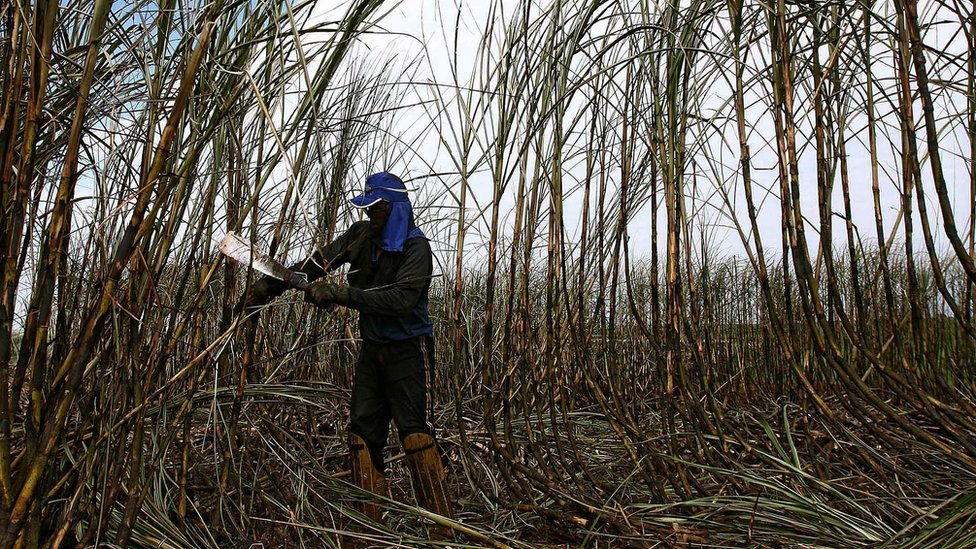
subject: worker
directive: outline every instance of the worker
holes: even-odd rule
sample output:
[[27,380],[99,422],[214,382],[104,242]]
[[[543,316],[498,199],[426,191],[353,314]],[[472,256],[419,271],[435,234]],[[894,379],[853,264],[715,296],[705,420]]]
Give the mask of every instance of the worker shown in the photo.
[[[365,211],[368,221],[355,222],[347,231],[294,267],[314,280],[347,263],[347,284],[337,284],[324,279],[311,282],[305,292],[305,301],[322,308],[338,305],[358,310],[362,342],[355,368],[350,407],[348,442],[352,481],[361,488],[380,495],[387,495],[384,453],[391,420],[395,422],[413,484],[417,503],[428,510],[451,519],[452,507],[446,486],[446,477],[432,424],[432,393],[434,369],[434,345],[432,325],[428,310],[428,296],[432,273],[432,254],[429,242],[415,221],[407,190],[401,178],[385,172],[367,176],[364,193],[350,200],[352,206]],[[286,283],[266,276],[252,285],[242,304],[249,309],[262,305],[287,290]],[[381,509],[376,503],[360,502],[359,510],[375,521],[381,521]]]

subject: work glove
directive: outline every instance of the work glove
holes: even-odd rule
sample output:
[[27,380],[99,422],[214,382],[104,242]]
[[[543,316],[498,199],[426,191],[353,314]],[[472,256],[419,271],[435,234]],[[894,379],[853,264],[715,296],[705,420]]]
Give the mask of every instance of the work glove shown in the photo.
[[279,281],[270,277],[263,277],[254,283],[235,307],[234,311],[235,315],[245,312],[249,313],[253,312],[265,304],[272,298],[281,293],[279,288],[284,284]]
[[333,304],[348,306],[350,303],[350,291],[349,286],[332,283],[324,280],[320,280],[310,284],[305,292],[305,301],[323,308]]

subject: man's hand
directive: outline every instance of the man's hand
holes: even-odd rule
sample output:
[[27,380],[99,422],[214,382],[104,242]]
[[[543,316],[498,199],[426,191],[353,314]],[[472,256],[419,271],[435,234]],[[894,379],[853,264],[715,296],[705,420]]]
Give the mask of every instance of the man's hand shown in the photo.
[[320,280],[310,284],[305,292],[305,301],[323,308],[333,304],[348,306],[350,302],[349,287],[345,285],[339,285],[324,280]]
[[278,281],[268,277],[263,277],[253,284],[235,307],[234,311],[235,315],[244,312],[253,312],[257,309],[265,304],[276,294],[275,290],[282,284]]

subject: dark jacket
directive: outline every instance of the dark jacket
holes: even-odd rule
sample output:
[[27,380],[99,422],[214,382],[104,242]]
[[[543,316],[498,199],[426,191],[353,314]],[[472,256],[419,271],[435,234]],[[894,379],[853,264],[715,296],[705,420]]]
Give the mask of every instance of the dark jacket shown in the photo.
[[344,264],[349,264],[347,278],[350,288],[350,306],[360,311],[360,334],[363,339],[378,342],[399,341],[424,334],[432,334],[432,325],[428,310],[428,295],[432,272],[432,253],[427,239],[420,237],[407,239],[402,252],[391,252],[380,249],[380,236],[373,231],[368,221],[361,221],[354,224],[334,241],[319,249],[303,262],[293,267],[304,272],[313,280]]

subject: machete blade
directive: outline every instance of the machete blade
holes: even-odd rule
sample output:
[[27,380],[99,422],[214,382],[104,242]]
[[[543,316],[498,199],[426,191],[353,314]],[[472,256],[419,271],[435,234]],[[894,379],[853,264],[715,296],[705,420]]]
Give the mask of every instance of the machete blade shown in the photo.
[[262,251],[255,248],[248,242],[231,230],[223,238],[218,246],[219,251],[228,257],[243,265],[249,265],[255,270],[264,274],[283,281],[295,288],[301,290],[306,290],[308,283],[307,278],[304,273],[294,271],[286,267]]

